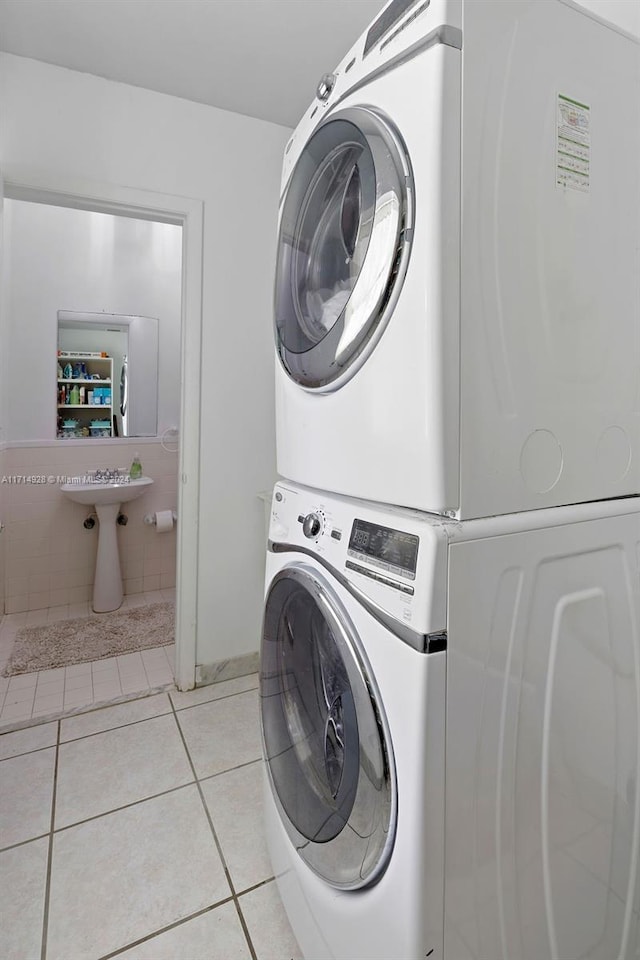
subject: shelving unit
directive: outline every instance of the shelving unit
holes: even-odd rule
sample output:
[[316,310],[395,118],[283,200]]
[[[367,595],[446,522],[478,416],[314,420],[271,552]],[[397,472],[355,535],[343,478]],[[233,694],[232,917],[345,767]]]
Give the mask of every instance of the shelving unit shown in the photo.
[[[57,437],[62,438],[113,436],[113,357],[82,353],[75,354],[65,353],[57,356],[56,361],[64,370],[69,363],[76,373],[79,365],[82,369],[82,375],[57,377]],[[84,396],[84,401],[75,402],[75,389]],[[77,426],[64,426],[64,420],[77,420]],[[102,422],[104,426],[95,426],[96,422]],[[69,402],[73,392],[74,402]],[[103,398],[109,402],[103,402]]]

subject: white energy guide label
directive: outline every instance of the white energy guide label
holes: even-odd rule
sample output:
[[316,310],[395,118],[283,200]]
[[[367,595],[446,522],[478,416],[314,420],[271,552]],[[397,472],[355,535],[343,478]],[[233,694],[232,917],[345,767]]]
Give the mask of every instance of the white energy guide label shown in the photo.
[[566,96],[559,94],[557,98],[557,135],[556,158],[556,182],[558,186],[588,193],[590,182],[590,107]]

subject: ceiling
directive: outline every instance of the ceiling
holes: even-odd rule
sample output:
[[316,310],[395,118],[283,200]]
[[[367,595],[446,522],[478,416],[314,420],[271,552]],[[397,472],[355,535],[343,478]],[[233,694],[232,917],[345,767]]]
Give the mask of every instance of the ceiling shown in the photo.
[[319,76],[333,69],[381,8],[385,0],[28,0],[0,0],[0,50],[199,102],[291,127],[295,126],[314,96]]
[[[386,0],[0,0],[0,50],[230,110],[294,128],[313,98],[319,77],[334,68],[383,6]],[[635,0],[579,0],[585,6],[630,31],[640,35],[640,4]]]

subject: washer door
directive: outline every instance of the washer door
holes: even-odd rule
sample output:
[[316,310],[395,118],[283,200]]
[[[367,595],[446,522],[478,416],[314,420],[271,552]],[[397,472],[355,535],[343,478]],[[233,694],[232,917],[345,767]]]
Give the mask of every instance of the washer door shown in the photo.
[[391,123],[369,108],[352,108],[339,112],[318,128],[306,145],[292,173],[284,201],[280,223],[275,293],[275,332],[278,354],[286,371],[296,383],[310,389],[334,390],[353,375],[376,343],[394,307],[408,263],[412,218],[413,181],[406,150]]
[[335,887],[355,889],[375,881],[386,865],[394,839],[396,802],[390,743],[384,733],[382,711],[351,625],[330,585],[312,569],[302,564],[292,564],[274,577],[266,598],[262,642],[260,688],[264,751],[274,796],[285,828],[303,860],[319,875]]

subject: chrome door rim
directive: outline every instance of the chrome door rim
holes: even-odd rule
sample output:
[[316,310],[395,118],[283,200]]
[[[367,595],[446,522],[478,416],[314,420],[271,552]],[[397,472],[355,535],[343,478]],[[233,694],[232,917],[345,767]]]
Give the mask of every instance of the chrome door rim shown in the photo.
[[[386,868],[395,838],[397,811],[396,779],[390,735],[379,692],[352,624],[330,585],[312,567],[296,562],[285,567],[275,575],[268,587],[265,603],[265,615],[269,598],[276,584],[284,579],[293,580],[309,592],[330,626],[349,676],[350,686],[356,701],[360,749],[359,761],[360,767],[356,797],[346,825],[336,837],[328,842],[314,842],[302,834],[291,821],[280,799],[271,773],[261,711],[263,749],[271,792],[287,835],[300,856],[313,871],[331,885],[341,889],[357,889],[374,883]],[[355,825],[366,809],[369,820],[371,811],[376,810],[376,830],[365,836],[357,832]],[[340,863],[341,878],[337,879],[331,866]],[[261,687],[264,658],[261,654]]]
[[[301,388],[314,392],[332,392],[350,380],[368,358],[384,331],[394,310],[407,271],[412,241],[415,196],[414,181],[407,151],[399,133],[388,119],[371,107],[359,106],[338,110],[317,127],[309,141],[332,123],[343,120],[357,128],[368,145],[375,171],[375,210],[366,252],[353,288],[339,318],[319,342],[308,350],[298,353],[288,349],[280,332],[277,289],[276,294],[274,332],[277,354],[285,371]],[[283,200],[281,214],[277,272],[281,270],[282,226],[291,187],[301,158],[290,176]]]

